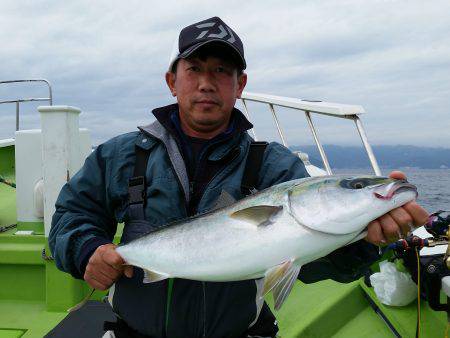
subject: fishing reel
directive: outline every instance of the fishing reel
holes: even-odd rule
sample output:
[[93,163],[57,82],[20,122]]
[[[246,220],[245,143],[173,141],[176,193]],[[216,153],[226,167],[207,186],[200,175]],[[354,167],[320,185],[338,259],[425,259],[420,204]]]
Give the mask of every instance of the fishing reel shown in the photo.
[[[388,248],[393,250],[396,257],[402,259],[406,268],[410,271],[413,281],[420,286],[421,297],[427,300],[431,308],[436,311],[446,311],[450,314],[450,302],[444,303],[440,303],[440,290],[443,289],[447,294],[448,299],[450,299],[450,250],[449,242],[450,234],[450,212],[441,210],[430,215],[428,222],[424,226],[425,230],[433,237],[425,238],[412,234],[389,245]],[[428,248],[428,253],[419,255],[419,249]],[[438,250],[444,246],[448,246],[446,251]]]

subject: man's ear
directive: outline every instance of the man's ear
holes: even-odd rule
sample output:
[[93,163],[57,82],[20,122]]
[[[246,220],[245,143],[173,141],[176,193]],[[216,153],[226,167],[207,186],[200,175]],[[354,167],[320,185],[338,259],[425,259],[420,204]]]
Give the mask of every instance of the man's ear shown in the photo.
[[175,82],[176,78],[176,74],[172,72],[166,72],[165,76],[166,82],[171,92],[174,97],[176,96]]
[[247,81],[247,75],[246,73],[242,73],[238,78],[238,86],[236,96],[237,98],[241,98],[241,95],[246,85]]

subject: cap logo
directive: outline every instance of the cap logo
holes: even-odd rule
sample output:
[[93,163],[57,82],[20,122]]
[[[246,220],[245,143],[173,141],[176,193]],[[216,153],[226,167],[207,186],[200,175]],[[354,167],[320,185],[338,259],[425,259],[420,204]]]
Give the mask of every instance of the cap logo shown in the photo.
[[[198,35],[196,39],[201,39],[205,37],[210,38],[215,38],[224,39],[224,40],[229,36],[227,40],[228,42],[233,43],[236,41],[234,36],[230,29],[220,24],[218,27],[219,31],[220,32],[209,30],[204,30]],[[200,29],[205,28],[213,27],[217,23],[213,22],[207,22],[209,23],[205,23],[197,25],[196,27]]]

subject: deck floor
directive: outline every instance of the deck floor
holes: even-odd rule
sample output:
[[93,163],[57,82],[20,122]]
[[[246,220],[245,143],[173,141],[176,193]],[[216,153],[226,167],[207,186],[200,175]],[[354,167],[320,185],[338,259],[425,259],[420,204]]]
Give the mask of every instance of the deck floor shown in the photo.
[[41,338],[45,336],[51,328],[55,326],[67,315],[66,313],[48,312],[45,309],[45,303],[28,301],[11,300],[9,301],[0,301],[0,338],[20,337],[23,338]]

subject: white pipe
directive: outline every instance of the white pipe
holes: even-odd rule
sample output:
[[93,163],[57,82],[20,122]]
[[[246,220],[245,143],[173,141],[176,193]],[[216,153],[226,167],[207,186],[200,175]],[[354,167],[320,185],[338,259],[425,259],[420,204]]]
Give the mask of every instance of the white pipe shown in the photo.
[[353,118],[358,131],[364,146],[369,158],[371,164],[374,171],[375,175],[381,176],[382,174],[378,164],[376,158],[370,145],[366,134],[361,122],[357,115]]
[[315,128],[309,111],[305,111],[305,115],[307,119],[308,124],[311,130],[313,137],[318,148],[320,154],[327,173],[328,175],[332,175],[333,173],[325,152],[320,142]]
[[269,107],[270,109],[274,120],[279,134],[283,145],[287,148],[288,148],[288,146],[283,134],[281,127],[276,114],[274,108],[272,104],[269,104]]
[[[241,99],[241,100],[243,104],[244,109],[244,113],[247,119],[251,122],[250,116],[248,110],[247,105],[244,99]],[[255,130],[254,126],[250,131],[252,133],[254,141],[258,141],[257,138],[256,134],[254,128]]]

